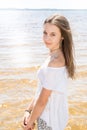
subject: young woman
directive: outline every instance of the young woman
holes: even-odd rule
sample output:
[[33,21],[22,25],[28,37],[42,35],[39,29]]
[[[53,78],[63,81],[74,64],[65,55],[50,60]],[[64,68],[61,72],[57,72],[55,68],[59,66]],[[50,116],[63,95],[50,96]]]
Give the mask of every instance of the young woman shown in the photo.
[[[72,36],[70,28],[69,23],[65,17],[63,16],[57,15],[53,15],[49,17],[44,21],[43,29],[44,27],[43,34],[43,39],[46,46],[49,50],[49,56],[45,62],[40,68],[38,72],[38,77],[39,81],[38,90],[34,99],[25,112],[24,117],[23,126],[24,124],[24,130],[31,130],[33,129],[35,120],[37,120],[37,124],[38,130],[64,130],[65,126],[66,127],[68,120],[68,112],[67,93],[67,87],[68,79],[69,77],[73,79],[75,70],[73,54],[73,43]],[[31,111],[31,115],[30,113]]]

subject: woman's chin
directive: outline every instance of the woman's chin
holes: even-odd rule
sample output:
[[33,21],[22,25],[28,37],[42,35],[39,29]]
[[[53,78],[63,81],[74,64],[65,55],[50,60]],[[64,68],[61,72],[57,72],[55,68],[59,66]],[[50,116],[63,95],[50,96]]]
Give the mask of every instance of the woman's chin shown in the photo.
[[52,47],[51,45],[47,44],[46,43],[46,47],[49,49],[53,48]]

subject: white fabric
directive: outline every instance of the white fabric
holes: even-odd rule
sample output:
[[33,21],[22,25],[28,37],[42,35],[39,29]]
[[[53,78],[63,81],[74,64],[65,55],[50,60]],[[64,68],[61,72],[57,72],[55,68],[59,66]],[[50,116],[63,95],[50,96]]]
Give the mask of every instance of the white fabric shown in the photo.
[[67,95],[67,88],[68,78],[67,71],[65,66],[63,67],[56,68],[44,66],[43,66],[39,69],[38,74],[39,84],[37,94],[38,97],[41,91],[43,87],[44,88],[45,88],[49,90],[52,90],[51,96],[50,96],[46,106],[40,117],[41,118],[46,121],[48,126],[52,127],[52,130],[64,130],[65,126],[66,127],[68,119],[68,112]]

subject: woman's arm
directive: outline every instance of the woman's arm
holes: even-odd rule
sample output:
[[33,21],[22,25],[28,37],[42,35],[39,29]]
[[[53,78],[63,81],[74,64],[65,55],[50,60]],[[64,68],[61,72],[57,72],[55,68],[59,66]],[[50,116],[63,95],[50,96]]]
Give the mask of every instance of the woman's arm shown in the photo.
[[34,99],[33,99],[25,111],[23,119],[23,125],[27,125],[27,122],[29,117],[34,105]]
[[36,119],[40,116],[44,109],[47,103],[49,97],[51,93],[51,90],[46,90],[48,89],[43,88],[38,99],[37,100],[35,105],[30,116],[28,120],[27,126],[26,126],[28,130],[29,126],[31,126]]
[[26,110],[32,111],[32,110],[34,106],[34,99],[32,99],[31,103],[29,105]]

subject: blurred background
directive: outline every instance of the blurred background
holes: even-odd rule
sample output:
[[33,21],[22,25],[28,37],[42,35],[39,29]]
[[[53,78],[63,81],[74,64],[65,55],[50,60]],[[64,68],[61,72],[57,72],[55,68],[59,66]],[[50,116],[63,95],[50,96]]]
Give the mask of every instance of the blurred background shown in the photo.
[[[72,81],[72,80],[69,81],[68,92],[69,111],[70,117],[68,125],[65,130],[86,130],[87,128],[87,11],[85,8],[85,6],[81,8],[81,6],[77,6],[78,8],[79,9],[73,8],[75,3],[70,6],[67,6],[71,8],[67,8],[66,4],[64,9],[64,7],[62,7],[61,1],[59,5],[58,2],[54,4],[52,9],[52,1],[49,5],[49,0],[47,6],[44,5],[46,5],[46,1],[42,4],[45,6],[32,6],[37,4],[33,3],[30,9],[30,5],[28,0],[27,0],[17,3],[17,0],[16,2],[8,0],[7,1],[3,0],[3,3],[1,0],[0,7],[0,130],[22,130],[21,124],[24,112],[25,109],[31,100],[34,95],[38,85],[37,82],[37,71],[47,57],[48,55],[48,51],[44,44],[42,39],[43,29],[43,23],[46,17],[55,13],[57,13],[65,16],[69,20],[73,36],[75,51],[76,73],[76,79]],[[23,6],[23,2],[28,3]],[[37,2],[41,2],[39,1],[37,0]],[[58,4],[58,8],[56,5]],[[29,5],[29,7],[27,6],[26,5]]]

